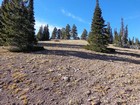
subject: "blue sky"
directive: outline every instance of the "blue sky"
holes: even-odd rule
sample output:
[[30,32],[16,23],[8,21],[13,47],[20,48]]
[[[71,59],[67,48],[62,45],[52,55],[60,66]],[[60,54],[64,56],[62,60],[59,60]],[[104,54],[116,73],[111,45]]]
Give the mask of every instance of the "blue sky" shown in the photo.
[[[95,8],[95,1],[97,0],[35,0],[34,2],[36,25],[36,31],[41,25],[45,25],[48,24],[50,29],[50,31],[52,31],[54,27],[60,28],[65,27],[68,23],[72,28],[72,26],[74,23],[77,27],[78,33],[80,36],[84,28],[89,32],[93,15],[93,12]],[[129,32],[129,36],[131,39],[134,35],[134,37],[138,37],[140,40],[140,8],[139,3],[140,5],[140,0],[99,0],[100,6],[102,10],[103,15],[102,13],[104,19],[106,23],[109,22],[110,22],[112,29],[117,28],[118,32],[120,30],[121,18],[124,18],[124,24],[127,25],[128,25]],[[1,3],[2,0],[0,0]]]

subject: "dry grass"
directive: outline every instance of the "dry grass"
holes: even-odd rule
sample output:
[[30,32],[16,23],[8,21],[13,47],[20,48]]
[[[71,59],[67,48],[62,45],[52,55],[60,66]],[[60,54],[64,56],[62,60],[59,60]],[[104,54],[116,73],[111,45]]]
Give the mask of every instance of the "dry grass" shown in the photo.
[[42,43],[49,43],[62,44],[66,44],[79,45],[87,45],[89,43],[87,41],[83,40],[61,40],[57,41],[53,40],[51,41],[39,41]]

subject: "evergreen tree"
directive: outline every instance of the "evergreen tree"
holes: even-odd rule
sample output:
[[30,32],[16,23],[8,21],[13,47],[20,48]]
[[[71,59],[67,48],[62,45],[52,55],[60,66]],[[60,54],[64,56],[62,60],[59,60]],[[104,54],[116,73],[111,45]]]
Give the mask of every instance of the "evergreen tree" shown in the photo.
[[120,42],[120,37],[116,29],[114,31],[114,39],[113,44],[114,42],[115,46],[119,46]]
[[2,5],[0,8],[0,46],[2,46],[5,42],[3,38],[3,35],[1,34],[1,30],[3,26],[2,25],[2,21],[1,23],[2,17],[1,18],[2,14],[2,11],[1,13],[2,9]]
[[[29,18],[32,15],[29,12],[29,7],[30,3],[20,0],[4,0],[2,5],[3,5],[1,10],[0,18],[0,22],[2,26],[1,30],[0,28],[0,33],[2,37],[2,38],[5,42],[8,45],[16,47],[20,50],[22,50],[22,51],[26,49],[27,50],[34,46],[35,40],[35,36],[33,40],[32,37],[35,35],[30,33],[35,31],[29,26],[32,24],[33,28],[34,26]],[[32,13],[34,12],[32,8]]]
[[126,47],[128,40],[128,27],[127,25],[124,29],[124,22],[122,17],[121,21],[121,25],[120,34],[121,41],[120,42],[120,47]]
[[49,30],[49,26],[47,25],[48,26],[44,26],[43,35],[42,40],[44,41],[48,41],[50,36]]
[[[8,10],[8,8],[6,8],[8,5],[9,1],[7,0],[3,0],[2,3],[2,4],[0,8],[0,37],[1,35],[0,40],[0,45],[6,45],[7,44],[6,41],[8,33],[6,33],[6,27],[7,25],[6,24],[8,19],[6,18],[9,17]],[[6,21],[6,19],[7,19],[7,20]]]
[[43,39],[43,26],[41,26],[37,34],[37,39],[40,41],[44,40]]
[[56,39],[57,37],[57,28],[55,27],[52,33],[52,35],[51,39]]
[[126,24],[124,35],[124,43],[127,44],[128,40],[128,26]]
[[109,22],[107,24],[107,30],[109,41],[110,44],[114,43],[113,42],[113,38],[112,29]]
[[85,28],[81,36],[82,41],[83,40],[87,40],[88,33],[86,29]]
[[28,16],[29,20],[30,23],[28,27],[30,31],[29,30],[29,35],[28,40],[30,44],[34,44],[32,43],[36,44],[37,42],[36,38],[35,37],[35,28],[34,27],[35,23],[34,12],[34,8],[33,3],[34,5],[34,0],[29,0],[28,12]]
[[57,35],[58,33],[57,38],[58,39],[62,39],[62,33],[60,29],[58,29]]
[[100,6],[99,7],[99,2],[100,1],[96,0],[96,5],[93,18],[91,26],[91,35],[90,35],[88,40],[89,44],[88,48],[91,50],[93,50],[99,52],[106,52],[107,50],[107,44],[108,46],[107,39],[108,41],[106,34],[105,36],[104,29],[105,25],[104,24],[104,20],[102,16],[102,12]]
[[132,45],[132,41],[129,37],[128,44],[129,46]]
[[70,35],[71,37],[70,33],[71,29],[70,30],[70,25],[68,23],[65,30],[66,31],[65,35],[66,34],[64,39],[70,39]]
[[8,45],[15,46],[22,50],[23,49],[29,48],[27,47],[32,44],[29,40],[29,32],[32,31],[28,29],[28,24],[29,26],[30,22],[28,19],[28,15],[27,17],[28,11],[26,5],[26,3],[20,0],[19,1],[15,0],[12,0],[10,1],[6,4],[4,12],[3,11],[4,15],[3,14],[4,18],[4,29],[3,33],[6,33],[7,35],[6,43],[7,41]]
[[135,41],[135,45],[139,46],[140,42],[138,38],[136,38]]
[[64,28],[62,28],[61,31],[62,34],[61,39],[65,39],[66,37],[66,29]]
[[75,24],[72,26],[71,35],[71,36],[73,39],[77,39],[78,34],[77,33],[77,28]]
[[134,36],[132,39],[132,45],[135,45]]

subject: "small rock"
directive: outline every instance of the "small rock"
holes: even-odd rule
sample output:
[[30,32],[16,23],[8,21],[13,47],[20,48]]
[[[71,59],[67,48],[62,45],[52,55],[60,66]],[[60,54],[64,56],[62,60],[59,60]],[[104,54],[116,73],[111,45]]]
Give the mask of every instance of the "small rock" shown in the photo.
[[31,71],[31,73],[36,73],[38,71]]
[[91,93],[91,91],[89,89],[86,93],[87,96],[88,94],[88,97]]
[[61,78],[63,79],[62,80],[66,81],[67,82],[71,81],[70,80],[70,77],[65,76]]
[[47,88],[44,88],[44,90],[49,90],[49,87],[45,87]]
[[12,103],[12,105],[16,105],[16,103]]
[[90,98],[86,101],[91,102],[93,100]]
[[100,99],[96,97],[92,97],[90,98],[86,101],[91,102],[91,105],[100,105],[101,103]]
[[51,99],[51,101],[55,101],[55,99]]
[[58,76],[62,76],[63,75],[59,73]]
[[0,89],[0,93],[2,91],[1,87]]
[[97,101],[93,101],[92,100],[91,105],[100,105],[101,103],[101,101],[99,100],[95,100]]
[[50,69],[49,68],[49,72],[54,72],[56,70]]

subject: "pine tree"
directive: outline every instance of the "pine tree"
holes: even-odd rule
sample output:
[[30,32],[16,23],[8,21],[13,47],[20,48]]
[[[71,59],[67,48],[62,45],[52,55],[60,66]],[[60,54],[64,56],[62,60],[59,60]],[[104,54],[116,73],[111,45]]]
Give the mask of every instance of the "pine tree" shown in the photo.
[[70,35],[71,37],[70,33],[71,29],[70,30],[70,25],[68,23],[65,30],[66,31],[65,35],[66,34],[64,39],[70,39]]
[[6,25],[7,27],[6,23],[7,23],[6,17],[9,17],[8,12],[8,8],[6,8],[8,5],[9,1],[7,0],[3,0],[2,3],[1,7],[0,8],[0,37],[1,35],[0,40],[0,45],[7,45],[6,41],[7,37],[8,32],[7,34],[6,32]]
[[77,39],[78,33],[77,32],[77,28],[75,24],[73,26],[72,25],[71,36],[73,39]]
[[4,45],[5,41],[4,41],[2,33],[1,35],[1,30],[3,26],[1,21],[2,19],[1,15],[2,17],[2,11],[1,13],[2,9],[2,5],[0,8],[0,46]]
[[109,41],[110,44],[114,43],[113,42],[113,38],[112,29],[109,22],[107,24],[107,30]]
[[83,40],[87,40],[88,33],[86,29],[85,28],[81,36],[82,41]]
[[116,29],[114,31],[114,38],[113,43],[116,45],[114,46],[119,46],[120,42],[120,37]]
[[135,45],[134,36],[132,39],[132,45]]
[[43,37],[43,26],[41,26],[37,34],[37,39],[40,41],[42,41]]
[[66,29],[64,28],[62,28],[61,31],[62,34],[61,39],[65,39],[66,37]]
[[88,48],[91,50],[93,50],[99,52],[105,52],[107,51],[107,47],[108,43],[107,42],[107,38],[104,32],[104,26],[105,28],[104,21],[104,20],[102,16],[102,12],[100,6],[99,7],[99,2],[100,1],[96,0],[96,5],[93,18],[91,26],[91,33],[88,40],[89,44]]
[[38,43],[37,42],[36,38],[35,37],[35,28],[34,27],[35,23],[34,12],[34,8],[33,3],[34,5],[34,0],[29,0],[28,12],[28,16],[29,20],[30,23],[28,27],[30,31],[29,30],[29,35],[28,40],[31,45],[34,44]]
[[127,46],[128,38],[128,26],[126,25],[125,29],[124,26],[124,22],[122,17],[121,21],[121,25],[120,34],[121,41],[120,42],[120,47],[126,47]]
[[136,38],[135,41],[135,45],[138,46],[139,46],[140,42],[138,38]]
[[129,37],[128,44],[129,46],[132,45],[132,41]]
[[124,35],[124,43],[127,44],[128,40],[128,26],[126,24]]
[[57,38],[58,39],[62,39],[62,33],[60,29],[58,29],[57,35],[58,33]]
[[49,30],[49,26],[47,25],[48,26],[44,26],[43,35],[42,40],[44,41],[48,41],[50,36]]
[[3,12],[4,16],[3,14],[4,26],[3,33],[6,33],[7,35],[6,39],[6,43],[8,43],[8,45],[14,46],[19,48],[20,50],[27,49],[30,44],[31,46],[31,43],[29,41],[29,33],[30,29],[29,31],[28,26],[30,23],[30,21],[28,19],[27,13],[28,15],[26,4],[25,2],[18,0],[20,1],[14,0],[12,0],[7,3]]
[[52,33],[52,35],[51,39],[56,39],[57,37],[57,28],[55,27]]
[[[21,51],[26,50],[30,50],[30,49],[35,43],[35,38],[34,34],[30,34],[34,32],[33,26],[34,28],[34,24],[31,23],[33,23],[29,17],[31,17],[32,16],[29,11],[30,10],[29,6],[31,4],[26,1],[18,0],[4,0],[2,5],[3,5],[2,9],[0,10],[1,12],[0,19],[0,23],[2,23],[2,28],[0,29],[0,33],[2,36],[2,38],[5,42],[5,44],[16,47],[17,48]],[[32,13],[34,12],[32,7]],[[32,24],[32,28],[30,27]],[[33,35],[34,36],[34,40],[33,37]]]

